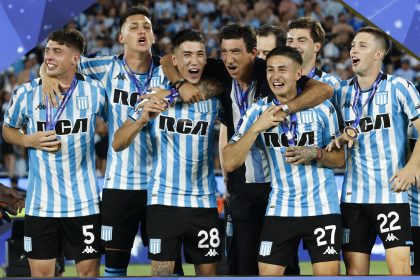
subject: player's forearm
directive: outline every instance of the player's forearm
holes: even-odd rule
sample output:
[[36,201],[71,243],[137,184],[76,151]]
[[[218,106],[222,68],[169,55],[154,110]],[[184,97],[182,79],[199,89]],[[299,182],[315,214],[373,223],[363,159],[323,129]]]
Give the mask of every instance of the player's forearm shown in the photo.
[[179,72],[172,62],[171,56],[172,55],[168,54],[164,56],[163,56],[160,61],[162,69],[166,78],[168,78],[171,83],[174,83],[182,78],[181,74]]
[[295,98],[286,103],[287,104],[291,113],[297,112],[305,109],[314,107],[320,104],[326,100],[332,97],[333,93],[333,89],[328,85],[312,79],[310,79],[306,84],[301,94]]
[[116,131],[114,135],[114,139],[112,145],[114,151],[118,152],[123,150],[127,148],[133,141],[140,131],[145,125],[146,124],[138,121],[136,121],[126,120],[122,126]]
[[244,134],[242,138],[238,141],[234,143],[228,143],[223,150],[223,167],[225,172],[232,172],[243,164],[251,148],[259,134],[258,132],[252,128]]
[[203,93],[206,99],[212,98],[221,95],[223,92],[223,85],[218,81],[216,81],[212,79],[202,79],[199,84],[198,90],[199,89],[201,93]]
[[321,159],[317,160],[324,166],[330,168],[341,168],[345,166],[345,161],[344,150],[342,149],[334,149],[330,152],[325,151],[327,150],[322,150],[322,155]]
[[4,140],[10,144],[15,145],[27,147],[29,147],[27,139],[28,138],[27,135],[21,133],[18,129],[10,127],[6,125],[3,125],[3,129],[2,133]]
[[222,171],[223,176],[226,177],[226,172],[223,165],[224,163],[223,151],[227,144],[227,128],[225,125],[221,124],[220,124],[219,143],[219,157],[221,165]]

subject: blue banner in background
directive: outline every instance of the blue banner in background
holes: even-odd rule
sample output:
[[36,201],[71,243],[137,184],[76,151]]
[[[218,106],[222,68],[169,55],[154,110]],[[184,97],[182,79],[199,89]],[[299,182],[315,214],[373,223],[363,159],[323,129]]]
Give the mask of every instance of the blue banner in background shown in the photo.
[[385,1],[381,0],[341,0],[341,1],[368,20],[386,32],[397,41],[411,51],[418,57],[420,57],[420,0],[389,0]]
[[97,1],[94,0],[0,0],[0,33],[5,41],[0,46],[1,59],[0,60],[0,72],[5,69],[36,46],[45,39],[50,32],[63,26],[80,13]]

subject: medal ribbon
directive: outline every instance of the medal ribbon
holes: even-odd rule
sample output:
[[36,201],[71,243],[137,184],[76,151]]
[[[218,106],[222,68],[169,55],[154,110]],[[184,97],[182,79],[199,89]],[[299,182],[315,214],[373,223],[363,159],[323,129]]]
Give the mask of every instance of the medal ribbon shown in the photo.
[[145,82],[143,88],[141,86],[138,80],[135,76],[135,73],[126,62],[125,57],[123,60],[124,69],[125,68],[131,82],[132,83],[134,84],[138,92],[138,95],[142,95],[148,90],[152,77],[154,69],[153,59],[151,59],[151,61],[147,75],[146,81]]

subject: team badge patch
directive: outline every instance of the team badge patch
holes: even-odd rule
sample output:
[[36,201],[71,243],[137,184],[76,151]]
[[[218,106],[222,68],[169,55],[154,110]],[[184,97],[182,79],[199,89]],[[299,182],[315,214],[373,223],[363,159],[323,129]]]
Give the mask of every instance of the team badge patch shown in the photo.
[[31,237],[24,236],[24,248],[25,252],[31,252],[32,250],[32,244]]
[[272,243],[274,242],[265,241],[261,241],[259,253],[259,255],[264,256],[269,256],[271,253]]
[[209,112],[209,103],[206,101],[200,101],[195,104],[197,110],[202,113],[205,113]]
[[308,110],[300,112],[300,118],[302,123],[308,124],[313,122],[314,121],[313,116],[313,111],[311,110]]
[[159,87],[160,85],[160,77],[152,77],[151,81],[150,82],[150,87]]
[[388,102],[388,92],[384,91],[385,92],[377,92],[375,95],[375,101],[376,105],[386,105]]
[[152,254],[157,254],[161,253],[161,239],[150,239],[149,242],[149,252]]
[[89,108],[88,98],[85,96],[78,96],[77,95],[76,100],[77,109],[81,110],[85,110]]
[[112,233],[113,227],[111,226],[106,226],[102,225],[101,228],[101,239],[105,241],[111,241],[112,239]]

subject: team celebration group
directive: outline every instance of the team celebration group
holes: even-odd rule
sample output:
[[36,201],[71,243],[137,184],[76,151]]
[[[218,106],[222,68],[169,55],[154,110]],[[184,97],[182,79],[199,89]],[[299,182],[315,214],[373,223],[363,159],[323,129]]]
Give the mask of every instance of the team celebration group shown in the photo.
[[[193,29],[182,29],[172,38],[173,52],[161,58],[151,54],[154,41],[150,12],[144,6],[132,6],[120,17],[118,41],[124,46],[124,53],[112,56],[84,57],[85,39],[76,29],[61,29],[50,33],[45,48],[41,77],[19,86],[14,92],[4,118],[3,135],[7,142],[28,148],[29,158],[28,190],[25,204],[24,245],[33,277],[54,277],[56,258],[63,252],[66,259],[74,260],[79,277],[99,277],[100,256],[105,255],[105,276],[126,276],[134,240],[139,227],[143,242],[148,248],[152,276],[182,275],[181,250],[187,263],[194,264],[197,276],[218,275],[218,263],[226,253],[229,275],[299,275],[298,245],[301,241],[309,254],[315,275],[340,275],[340,258],[342,254],[348,275],[368,275],[371,251],[378,235],[383,242],[389,272],[393,275],[420,274],[420,193],[420,145],[416,142],[420,128],[420,95],[411,81],[382,72],[382,62],[391,45],[383,30],[372,27],[362,27],[352,40],[350,54],[354,76],[345,82],[316,68],[316,58],[325,41],[325,33],[319,22],[305,16],[289,22],[286,37],[277,26],[263,26],[258,30],[241,23],[227,24],[220,32],[221,59],[207,59],[204,35]],[[107,122],[109,141],[104,187],[97,184],[95,169],[94,136],[97,116]],[[216,202],[216,184],[213,162],[213,138],[217,122],[221,123],[219,148],[226,187],[225,223],[221,227]],[[335,181],[333,168],[346,168],[340,198]]]

